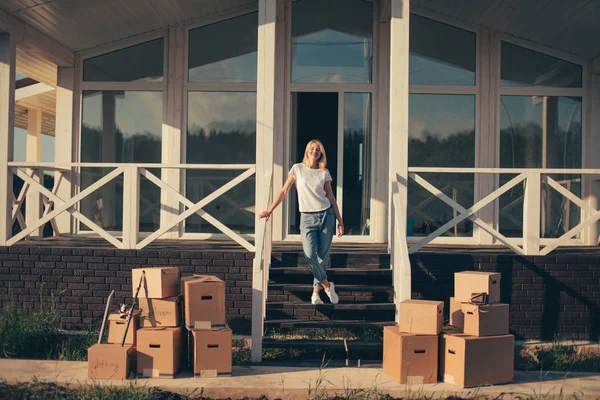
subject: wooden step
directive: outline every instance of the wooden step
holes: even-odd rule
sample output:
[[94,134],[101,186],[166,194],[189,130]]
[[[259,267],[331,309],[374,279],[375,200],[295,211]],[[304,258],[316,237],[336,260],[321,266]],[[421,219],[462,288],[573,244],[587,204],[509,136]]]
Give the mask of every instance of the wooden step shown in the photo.
[[[338,268],[327,268],[327,276],[366,276],[364,275],[373,276],[392,276],[392,270],[388,268],[357,268],[342,267]],[[278,267],[270,269],[270,275],[312,275],[311,269],[307,267],[302,267]]]
[[363,350],[368,350],[377,351],[383,348],[382,342],[371,342],[352,340],[347,340],[345,345],[344,340],[320,340],[298,339],[292,339],[288,340],[282,339],[263,339],[263,348],[289,348],[318,349],[330,349],[345,350],[347,345],[348,351]]
[[395,321],[375,321],[353,320],[304,320],[286,319],[284,320],[265,320],[264,323],[265,327],[294,328],[355,328],[363,326],[373,326],[380,327],[392,325],[395,325]]
[[[390,285],[339,285],[335,284],[335,289],[337,293],[344,292],[389,292],[393,291],[393,287]],[[312,291],[313,289],[312,285],[308,284],[299,284],[277,283],[269,283],[268,287],[270,291],[271,290],[277,290],[294,292],[301,291]]]
[[296,302],[267,302],[266,307],[267,310],[281,310],[304,309],[312,309],[316,308],[321,309],[350,310],[358,311],[381,310],[394,310],[396,306],[392,303],[369,303],[341,304],[339,303],[335,305],[330,303],[328,303],[321,305],[314,305],[310,303]]

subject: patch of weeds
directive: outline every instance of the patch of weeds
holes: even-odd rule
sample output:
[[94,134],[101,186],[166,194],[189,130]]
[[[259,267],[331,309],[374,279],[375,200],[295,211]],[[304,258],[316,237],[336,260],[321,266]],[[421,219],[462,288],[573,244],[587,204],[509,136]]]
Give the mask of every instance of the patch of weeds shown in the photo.
[[244,340],[234,339],[232,343],[232,365],[245,365],[251,363],[251,348]]
[[521,349],[516,358],[516,363],[515,367],[517,370],[534,371],[561,371],[584,372],[600,372],[600,354],[582,347],[580,348],[572,344],[560,343],[557,339],[549,346],[545,346],[525,347]]

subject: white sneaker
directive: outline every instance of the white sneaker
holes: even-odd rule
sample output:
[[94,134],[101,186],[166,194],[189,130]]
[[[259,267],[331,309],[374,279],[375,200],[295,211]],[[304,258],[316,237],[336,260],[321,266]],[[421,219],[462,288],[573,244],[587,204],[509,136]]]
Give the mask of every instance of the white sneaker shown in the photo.
[[339,300],[339,298],[336,292],[335,291],[335,286],[333,282],[329,282],[330,287],[327,289],[325,289],[325,292],[329,298],[332,304],[338,304]]
[[311,303],[314,305],[323,305],[324,303],[321,299],[319,295],[317,294],[313,294],[311,298]]

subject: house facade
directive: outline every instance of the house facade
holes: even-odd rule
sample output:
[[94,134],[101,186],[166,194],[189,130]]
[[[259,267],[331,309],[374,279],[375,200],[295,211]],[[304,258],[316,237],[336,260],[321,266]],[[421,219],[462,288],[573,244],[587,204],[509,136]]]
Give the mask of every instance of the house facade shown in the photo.
[[[397,302],[411,296],[409,256],[428,244],[477,248],[504,247],[521,256],[544,256],[563,246],[596,246],[598,241],[598,161],[600,122],[596,113],[600,97],[599,27],[594,26],[600,7],[588,1],[572,6],[556,1],[535,2],[460,1],[380,0],[253,0],[148,2],[135,0],[120,6],[97,1],[76,5],[62,0],[29,6],[15,0],[3,3],[0,25],[0,141],[1,186],[8,188],[0,203],[0,244],[10,247],[26,239],[98,237],[120,250],[141,250],[157,240],[190,241],[232,241],[257,256],[253,269],[254,305],[264,296],[273,243],[299,242],[299,214],[294,193],[275,211],[269,223],[256,223],[256,213],[265,208],[281,187],[292,164],[301,161],[306,142],[314,138],[323,141],[347,235],[334,241],[344,244],[384,244],[392,256]],[[27,129],[25,160],[15,161],[15,127]],[[41,145],[43,134],[53,138],[53,154]],[[259,323],[260,307],[253,305],[253,323]]]

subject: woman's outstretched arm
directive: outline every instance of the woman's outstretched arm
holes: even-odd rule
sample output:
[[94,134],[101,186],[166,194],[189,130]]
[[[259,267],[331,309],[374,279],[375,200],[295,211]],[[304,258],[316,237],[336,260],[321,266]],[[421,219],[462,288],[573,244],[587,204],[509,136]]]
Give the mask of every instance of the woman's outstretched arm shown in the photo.
[[295,180],[294,176],[288,175],[288,177],[281,190],[280,190],[270,206],[269,206],[267,210],[263,211],[259,214],[259,219],[266,218],[267,222],[268,221],[273,211],[285,198],[289,192]]

